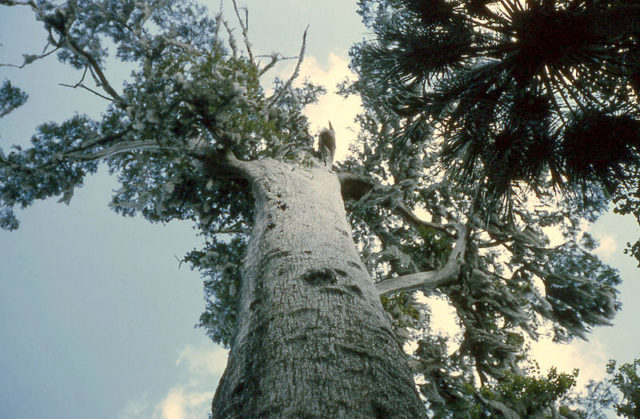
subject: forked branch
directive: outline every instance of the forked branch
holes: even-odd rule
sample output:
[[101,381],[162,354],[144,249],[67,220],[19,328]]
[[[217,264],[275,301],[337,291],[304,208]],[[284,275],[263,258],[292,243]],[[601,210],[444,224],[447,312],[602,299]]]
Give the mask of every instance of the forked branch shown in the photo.
[[306,40],[308,29],[308,25],[304,32],[303,37],[301,49],[299,54],[297,63],[294,71],[283,87],[278,93],[273,95],[269,100],[269,106],[271,107],[277,103],[284,93],[290,89],[292,85],[295,80],[299,75],[301,66],[303,61],[306,48]]
[[241,16],[237,4],[236,0],[233,0],[233,5],[235,13],[242,31],[243,38],[248,55],[251,63],[254,63],[254,59],[251,47],[248,36],[249,17],[247,8],[242,9],[245,11],[245,16],[244,21]]

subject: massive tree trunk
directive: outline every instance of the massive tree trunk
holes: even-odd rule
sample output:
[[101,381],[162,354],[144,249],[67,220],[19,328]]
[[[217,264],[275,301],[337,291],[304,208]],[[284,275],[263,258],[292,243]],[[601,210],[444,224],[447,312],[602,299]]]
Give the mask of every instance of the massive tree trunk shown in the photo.
[[425,411],[414,386],[412,375],[370,278],[357,253],[346,217],[337,177],[325,169],[300,169],[272,160],[235,163],[250,180],[256,203],[255,223],[243,268],[237,322],[227,367],[218,387],[212,406],[213,418],[299,417],[398,418],[425,418]]

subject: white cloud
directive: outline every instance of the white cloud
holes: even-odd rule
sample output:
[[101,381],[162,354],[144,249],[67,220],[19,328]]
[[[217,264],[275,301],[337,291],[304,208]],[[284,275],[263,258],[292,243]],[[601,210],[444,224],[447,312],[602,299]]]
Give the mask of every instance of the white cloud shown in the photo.
[[139,419],[143,418],[148,417],[152,414],[153,406],[149,399],[148,395],[146,394],[139,399],[128,402],[125,407],[118,416],[118,419]]
[[167,390],[166,395],[160,400],[150,400],[148,393],[136,400],[130,401],[118,415],[118,419],[180,419],[203,418],[210,410],[210,406],[216,385],[226,365],[228,351],[219,346],[207,345],[199,346],[187,345],[181,352],[176,360],[176,367],[185,371],[188,377],[183,382],[179,382]]
[[580,371],[577,382],[578,389],[587,384],[591,380],[600,380],[604,378],[605,374],[605,368],[608,358],[603,344],[596,339],[587,342],[583,341],[576,341],[570,344],[560,344],[552,342],[550,338],[544,338],[539,341],[532,344],[532,356],[538,363],[544,372],[555,366],[559,372],[571,373],[576,367]]
[[187,345],[178,357],[176,363],[177,367],[182,365],[186,367],[190,374],[199,375],[206,375],[221,376],[223,372],[227,362],[228,351],[219,346],[203,347],[195,347],[191,345]]
[[[354,120],[355,116],[361,111],[361,102],[359,98],[353,96],[346,99],[336,93],[336,86],[348,77],[354,78],[354,75],[348,67],[349,63],[348,58],[331,53],[328,58],[328,63],[325,67],[314,56],[307,56],[303,62],[300,70],[300,74],[297,80],[298,86],[307,78],[315,84],[322,85],[327,89],[327,93],[319,98],[318,103],[309,105],[304,112],[311,122],[312,131],[318,132],[323,128],[328,126],[330,120],[336,132],[336,160],[342,160],[347,154],[349,146],[355,139],[358,128]],[[292,63],[280,72],[280,77],[285,80],[289,78],[293,71],[295,64]]]
[[438,296],[426,297],[426,301],[429,306],[431,313],[431,325],[433,332],[443,336],[453,336],[461,331],[460,327],[458,324],[456,310],[446,298]]
[[159,410],[153,415],[153,419],[188,419],[193,418],[206,417],[206,413],[210,408],[212,393],[209,391],[197,391],[191,386],[182,387],[178,386],[171,389],[164,400],[160,403]]
[[615,254],[618,249],[617,240],[615,236],[611,234],[604,234],[600,236],[599,235],[598,239],[600,243],[598,247],[594,251],[597,255],[605,259],[609,258]]

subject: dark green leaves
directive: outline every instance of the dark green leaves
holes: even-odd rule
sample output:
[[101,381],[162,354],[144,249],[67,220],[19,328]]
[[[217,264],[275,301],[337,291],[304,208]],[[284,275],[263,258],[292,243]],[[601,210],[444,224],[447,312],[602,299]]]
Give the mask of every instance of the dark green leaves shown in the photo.
[[77,147],[87,138],[95,138],[98,134],[98,127],[96,123],[83,116],[76,116],[61,124],[49,123],[41,125],[38,129],[38,134],[31,139],[32,147],[25,150],[19,147],[15,147],[6,155],[0,150],[0,204],[2,208],[2,218],[0,222],[3,228],[13,229],[17,228],[18,224],[13,215],[12,208],[17,205],[24,207],[30,205],[33,201],[59,195],[65,195],[69,198],[74,188],[82,185],[82,181],[86,173],[94,173],[97,169],[97,163],[89,161],[76,161],[64,159],[64,153]]
[[15,86],[13,86],[9,80],[5,80],[0,88],[0,118],[5,116],[11,112],[25,103],[28,99],[28,95]]
[[[508,0],[500,1],[395,0],[361,2],[361,12],[377,37],[353,49],[354,65],[380,92],[377,100],[400,117],[407,129],[398,132],[393,141],[398,154],[417,139],[408,138],[417,125],[426,124],[435,129],[435,136],[425,136],[417,141],[442,143],[442,153],[449,175],[461,182],[486,181],[490,199],[510,198],[514,187],[546,188],[549,181],[567,192],[580,194],[597,186],[610,190],[625,181],[638,162],[638,132],[629,126],[640,117],[638,105],[638,83],[640,71],[640,7],[636,2],[563,0],[541,1]],[[604,160],[595,157],[606,153]],[[603,137],[603,131],[613,131]]]

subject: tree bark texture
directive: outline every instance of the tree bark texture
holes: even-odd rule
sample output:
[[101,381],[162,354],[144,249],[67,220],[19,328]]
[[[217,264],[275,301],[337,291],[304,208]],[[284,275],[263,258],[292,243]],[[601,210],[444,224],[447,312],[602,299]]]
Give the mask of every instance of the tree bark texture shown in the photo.
[[272,160],[236,163],[250,180],[256,203],[255,222],[242,272],[242,285],[238,303],[238,316],[227,367],[217,389],[212,406],[213,418],[321,418],[425,418],[425,410],[416,391],[406,358],[395,338],[392,328],[368,273],[358,257],[346,217],[337,177],[325,169],[300,169]]

